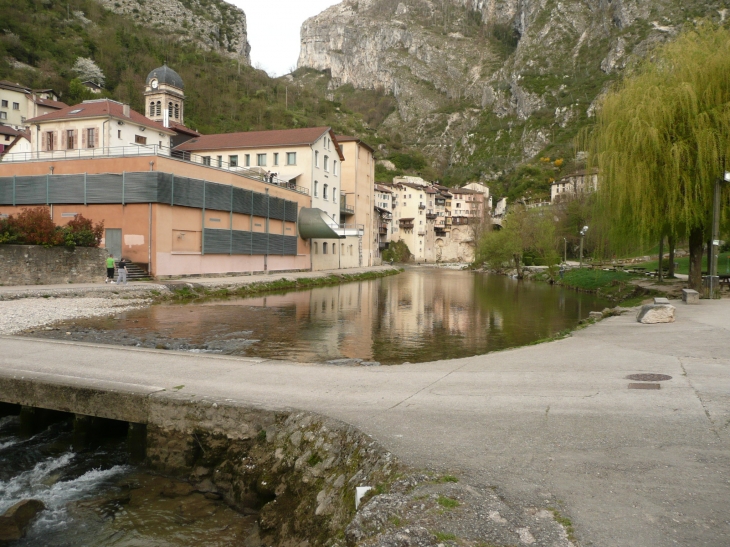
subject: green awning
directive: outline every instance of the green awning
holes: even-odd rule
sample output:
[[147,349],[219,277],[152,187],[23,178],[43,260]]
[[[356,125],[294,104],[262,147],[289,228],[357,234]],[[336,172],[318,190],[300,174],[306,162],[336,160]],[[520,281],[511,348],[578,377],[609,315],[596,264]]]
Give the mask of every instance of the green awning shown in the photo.
[[325,212],[318,208],[302,208],[299,212],[299,221],[298,219],[299,235],[304,239],[339,239],[343,237],[337,231],[339,227],[338,223],[327,215]]

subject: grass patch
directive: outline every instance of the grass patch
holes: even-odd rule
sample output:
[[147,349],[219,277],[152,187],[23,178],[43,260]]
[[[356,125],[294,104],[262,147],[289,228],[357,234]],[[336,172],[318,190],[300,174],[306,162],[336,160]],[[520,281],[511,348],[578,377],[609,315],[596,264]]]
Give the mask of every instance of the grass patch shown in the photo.
[[565,530],[569,541],[573,542],[577,541],[574,535],[575,530],[570,519],[561,515],[560,512],[555,509],[550,509],[553,514],[555,521],[559,523]]
[[[730,254],[726,253],[720,253],[718,261],[718,273],[721,274],[730,273]],[[679,258],[675,258],[675,262],[677,266],[674,273],[689,275],[689,256]],[[659,264],[658,260],[651,261],[633,265],[647,269],[647,271],[653,271],[658,269]],[[703,254],[702,265],[702,270],[703,272],[707,271],[707,256]],[[665,262],[669,256],[665,255]]]
[[437,500],[438,504],[447,509],[453,509],[459,506],[461,504],[457,500],[444,496],[439,496]]
[[593,270],[592,269],[572,269],[566,271],[562,280],[562,285],[566,287],[588,291],[598,291],[612,285],[615,282],[623,282],[627,283],[638,276],[621,271],[615,271]]
[[177,385],[179,386],[174,386],[173,389],[178,390],[184,389],[185,385]]
[[397,516],[391,516],[389,519],[390,523],[397,527],[400,527],[402,523],[401,519]]
[[323,461],[321,457],[320,457],[318,453],[313,453],[309,458],[307,461],[309,465],[309,466],[313,467],[315,466],[319,463]]
[[439,477],[437,481],[435,482],[440,483],[458,483],[459,481],[457,477],[450,475],[444,475],[440,477]]
[[305,290],[315,287],[330,286],[353,282],[358,282],[376,279],[401,273],[403,269],[393,269],[384,271],[368,272],[356,274],[331,274],[323,277],[301,278],[293,280],[281,279],[264,282],[257,282],[237,287],[217,287],[213,288],[184,286],[178,290],[173,290],[171,294],[161,297],[160,300],[188,301],[204,299],[237,297],[244,298],[264,293],[282,293],[299,290]]
[[262,442],[266,441],[267,435],[266,431],[263,429],[262,429],[258,432],[257,436],[257,440],[260,442]]
[[457,536],[451,533],[439,532],[434,532],[434,535],[437,541],[443,541],[456,540]]

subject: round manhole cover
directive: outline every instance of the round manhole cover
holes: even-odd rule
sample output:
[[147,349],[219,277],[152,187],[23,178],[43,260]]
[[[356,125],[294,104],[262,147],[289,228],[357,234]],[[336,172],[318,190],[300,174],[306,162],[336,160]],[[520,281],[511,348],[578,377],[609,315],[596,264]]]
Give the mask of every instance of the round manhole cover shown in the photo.
[[627,376],[626,379],[637,381],[646,381],[650,382],[672,380],[672,376],[662,374],[642,373],[644,374],[632,374]]

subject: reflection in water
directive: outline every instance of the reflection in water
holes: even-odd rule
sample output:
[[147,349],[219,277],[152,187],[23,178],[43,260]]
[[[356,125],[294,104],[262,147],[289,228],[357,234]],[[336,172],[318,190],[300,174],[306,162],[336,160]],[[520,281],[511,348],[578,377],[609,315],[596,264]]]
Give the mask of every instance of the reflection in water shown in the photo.
[[313,362],[320,362],[341,358],[358,358],[390,364],[469,356],[530,343],[573,327],[591,311],[603,309],[608,303],[591,295],[568,291],[540,283],[519,282],[505,277],[430,268],[413,268],[399,275],[371,281],[247,299],[218,300],[186,305],[161,305],[125,314],[121,321],[91,320],[75,324],[97,327],[103,326],[106,331],[101,340],[146,346],[164,344],[171,348]]

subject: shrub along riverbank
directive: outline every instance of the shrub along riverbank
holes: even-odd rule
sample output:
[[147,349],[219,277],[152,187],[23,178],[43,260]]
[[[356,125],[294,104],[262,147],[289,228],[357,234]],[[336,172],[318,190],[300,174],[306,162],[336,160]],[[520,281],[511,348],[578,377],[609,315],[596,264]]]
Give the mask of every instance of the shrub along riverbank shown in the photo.
[[264,293],[275,293],[299,290],[306,290],[317,287],[329,286],[376,279],[402,273],[403,268],[389,268],[391,269],[350,274],[333,273],[325,276],[294,278],[281,278],[270,281],[239,284],[206,286],[192,282],[186,283],[172,283],[165,285],[170,289],[171,293],[164,293],[156,290],[150,291],[159,300],[192,300],[204,298],[226,298],[233,297],[244,298]]

